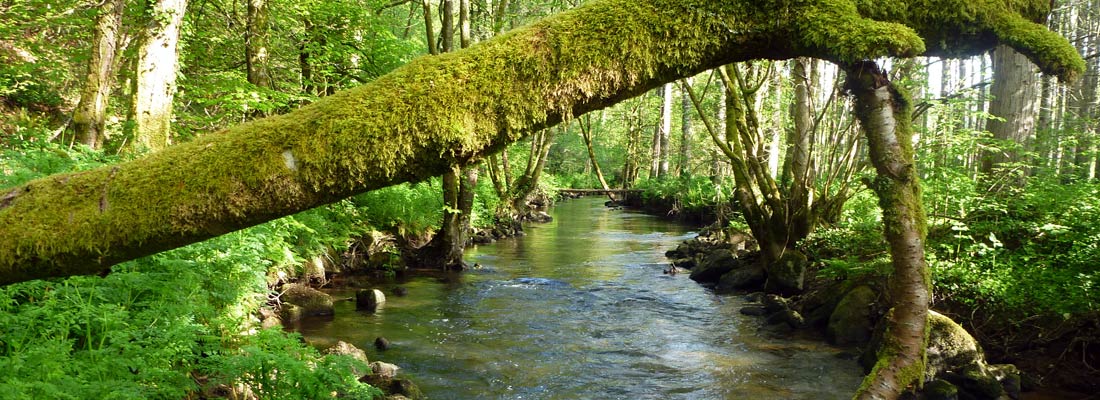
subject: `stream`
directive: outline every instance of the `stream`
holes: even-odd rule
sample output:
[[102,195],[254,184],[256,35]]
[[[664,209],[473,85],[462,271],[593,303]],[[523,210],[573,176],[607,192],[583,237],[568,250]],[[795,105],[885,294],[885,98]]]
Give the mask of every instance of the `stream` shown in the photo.
[[[663,275],[668,262],[662,253],[694,235],[685,226],[648,215],[603,207],[603,198],[587,198],[562,202],[551,210],[554,222],[526,226],[527,235],[467,249],[467,262],[478,267],[459,274],[411,277],[400,283],[379,284],[389,300],[374,314],[356,311],[354,301],[337,302],[336,317],[306,319],[294,328],[311,343],[322,348],[341,340],[365,349],[370,359],[394,363],[432,399],[848,399],[862,379],[858,365],[837,349],[817,340],[777,338],[762,330],[763,319],[740,315],[743,297],[716,295],[682,275]],[[379,335],[390,339],[393,347],[382,353],[371,345]],[[354,297],[354,290],[328,290],[335,297]],[[407,288],[408,296],[398,297],[392,293],[395,286]]]

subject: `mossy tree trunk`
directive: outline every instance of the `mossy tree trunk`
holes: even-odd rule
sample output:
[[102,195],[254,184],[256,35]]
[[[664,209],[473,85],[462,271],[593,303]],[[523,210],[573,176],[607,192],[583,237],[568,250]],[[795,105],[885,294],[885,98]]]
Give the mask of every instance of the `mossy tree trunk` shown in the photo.
[[[820,1],[783,3],[780,12],[775,2],[691,0],[597,0],[461,51],[417,60],[363,86],[336,93],[285,115],[252,121],[175,146],[137,160],[88,171],[51,176],[0,192],[0,285],[39,278],[102,273],[115,263],[192,243],[386,186],[438,176],[454,166],[474,163],[537,131],[638,95],[671,81],[737,61],[815,56],[839,61],[889,56],[967,54],[988,49],[1000,38],[1030,57],[1042,70],[1068,79],[1084,71],[1084,63],[1067,41],[1001,4],[972,3],[984,13],[915,15],[872,11],[892,2],[861,2],[824,12]],[[1027,18],[1038,21],[1050,3],[1036,0],[1024,11]]]
[[119,57],[125,46],[121,29],[123,12],[125,8],[125,0],[106,0],[99,6],[92,43],[91,56],[88,62],[88,74],[81,93],[80,100],[73,114],[73,126],[77,142],[84,144],[94,149],[100,148],[105,138],[105,130],[108,102],[115,80]]
[[[454,165],[442,175],[443,209],[440,229],[427,244],[416,250],[408,249],[406,259],[412,264],[423,267],[451,270],[462,270],[466,267],[462,259],[471,228],[473,207],[478,176],[477,166]],[[442,8],[442,25],[440,35],[442,53],[448,53],[453,51],[455,31],[454,16],[455,7],[453,1],[444,0]],[[461,29],[460,45],[464,48],[471,44],[469,33],[468,8],[461,8],[458,25]]]
[[930,275],[925,261],[924,246],[926,231],[919,181],[912,149],[911,106],[907,95],[890,82],[885,72],[872,61],[846,65],[847,89],[855,98],[855,111],[869,144],[870,159],[878,174],[870,185],[879,198],[885,236],[889,244],[894,270],[891,282],[891,311],[887,317],[887,334],[878,361],[857,394],[858,399],[894,399],[907,387],[922,384],[925,370],[926,325],[931,291]]
[[158,0],[147,3],[146,27],[135,65],[133,90],[130,117],[131,141],[125,145],[130,149],[140,151],[157,151],[166,147],[171,143],[170,133],[173,114],[173,101],[176,91],[179,53],[177,48],[183,24],[183,19],[187,4],[187,0]]

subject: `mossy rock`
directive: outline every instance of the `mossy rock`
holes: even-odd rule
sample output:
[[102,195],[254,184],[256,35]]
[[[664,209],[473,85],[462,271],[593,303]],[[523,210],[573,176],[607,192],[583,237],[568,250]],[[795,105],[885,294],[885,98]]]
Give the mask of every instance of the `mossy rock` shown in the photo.
[[873,306],[878,296],[869,286],[860,285],[848,292],[840,301],[830,316],[826,331],[827,338],[831,343],[841,345],[861,345],[870,341],[875,325]]
[[739,262],[730,250],[726,249],[720,249],[713,252],[709,253],[698,267],[693,269],[689,277],[696,282],[705,283],[713,283],[718,282],[723,275],[731,271],[739,265]]
[[958,400],[959,392],[957,387],[949,382],[939,379],[924,384],[920,399],[925,400]]
[[732,270],[722,275],[715,289],[720,292],[729,292],[737,290],[758,289],[765,281],[766,277],[764,269],[755,263],[753,263]]
[[303,316],[311,316],[334,315],[333,299],[328,294],[301,284],[288,284],[283,287],[283,292],[280,299],[284,302],[292,304],[301,307]]
[[793,250],[786,250],[779,259],[767,266],[767,282],[765,290],[771,292],[775,292],[787,294],[794,294],[801,293],[805,288],[805,277],[808,264],[806,256],[801,252]]
[[929,310],[929,340],[927,350],[927,376],[932,377],[947,371],[958,371],[971,369],[975,366],[984,366],[984,353],[975,339],[961,326],[943,314]]

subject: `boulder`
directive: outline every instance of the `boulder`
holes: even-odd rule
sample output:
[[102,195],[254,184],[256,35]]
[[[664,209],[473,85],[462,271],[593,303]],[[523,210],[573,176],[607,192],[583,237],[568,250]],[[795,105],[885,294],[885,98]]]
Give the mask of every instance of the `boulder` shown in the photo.
[[384,378],[394,378],[398,372],[401,368],[398,366],[393,364],[377,361],[370,364],[371,373],[380,376]]
[[[1014,365],[990,365],[985,362],[983,351],[976,341],[966,330],[946,316],[930,310],[928,322],[929,335],[925,380],[942,379],[957,388],[957,399],[988,399],[1017,398],[1020,392],[1021,376]],[[866,372],[876,363],[876,355],[881,345],[885,324],[877,327],[873,340],[859,360]]]
[[414,400],[423,399],[424,395],[410,380],[401,378],[385,377],[376,374],[369,374],[360,378],[359,381],[370,385],[381,390],[387,395],[387,399],[391,398],[396,399],[404,398]]
[[[332,355],[337,355],[348,356],[362,362],[364,366],[367,365],[369,361],[365,352],[353,345],[339,340],[336,344],[324,350],[323,354]],[[360,376],[368,371],[365,369],[355,368],[351,371],[354,376]]]
[[728,272],[721,276],[715,289],[720,292],[729,292],[733,291],[759,288],[764,282],[766,278],[764,269],[756,263],[751,263]]
[[794,294],[801,293],[805,288],[805,273],[808,263],[806,256],[799,251],[787,249],[779,259],[767,266],[767,282],[765,290],[771,292],[775,292],[787,294]]
[[789,305],[786,299],[777,295],[771,294],[763,296],[760,301],[768,314],[772,314],[789,309]]
[[958,400],[958,388],[949,382],[941,379],[937,379],[930,382],[925,383],[922,392],[921,398],[925,400]]
[[975,339],[962,327],[946,316],[930,310],[928,322],[929,326],[929,339],[927,351],[927,375],[931,377],[947,371],[960,371],[972,366],[984,365],[984,353]]
[[279,318],[282,323],[293,323],[299,321],[303,316],[303,311],[302,307],[297,306],[293,304],[287,303],[283,303],[280,308]]
[[839,345],[860,345],[868,342],[871,338],[875,324],[873,313],[873,304],[878,296],[869,286],[860,285],[845,294],[831,314],[829,320],[826,331],[828,342]]
[[384,294],[381,290],[375,289],[361,289],[356,294],[356,303],[357,309],[362,310],[374,311],[381,305],[387,301]]
[[789,326],[793,329],[799,329],[805,326],[805,319],[796,311],[788,309],[771,314],[766,318],[766,323],[770,325],[781,324],[785,324]]
[[281,296],[282,301],[301,307],[303,315],[308,316],[333,315],[334,311],[333,304],[333,299],[327,294],[316,289],[300,284],[289,284],[283,286],[283,292]]
[[729,249],[719,249],[707,255],[703,262],[696,268],[692,269],[690,279],[702,283],[713,283],[718,282],[723,275],[731,271],[738,266],[738,261]]
[[768,313],[766,311],[763,307],[757,306],[750,306],[746,307],[742,307],[739,311],[741,314],[751,316],[764,316]]
[[694,258],[685,257],[681,258],[672,259],[671,263],[676,267],[686,269],[693,269],[696,265],[696,261]]

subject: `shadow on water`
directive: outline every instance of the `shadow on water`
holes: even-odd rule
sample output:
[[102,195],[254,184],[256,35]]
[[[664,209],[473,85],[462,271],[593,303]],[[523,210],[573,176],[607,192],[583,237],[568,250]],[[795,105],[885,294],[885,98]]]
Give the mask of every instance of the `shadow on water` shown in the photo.
[[[458,275],[413,278],[401,285],[409,290],[407,297],[390,296],[383,308],[372,314],[355,311],[353,302],[338,302],[335,318],[306,320],[297,328],[309,341],[321,347],[343,340],[368,350],[369,357],[401,365],[431,399],[537,399],[552,398],[633,399],[848,399],[861,379],[855,362],[839,357],[841,351],[815,341],[777,340],[759,332],[761,321],[740,315],[741,298],[714,295],[685,276],[663,276],[664,251],[693,235],[682,226],[646,215],[606,209],[598,198],[566,201],[554,209],[555,222],[528,226],[528,235],[470,249],[466,260],[483,268]],[[390,339],[393,347],[382,355],[369,346],[378,335]],[[353,297],[353,291],[332,291],[336,297]]]

